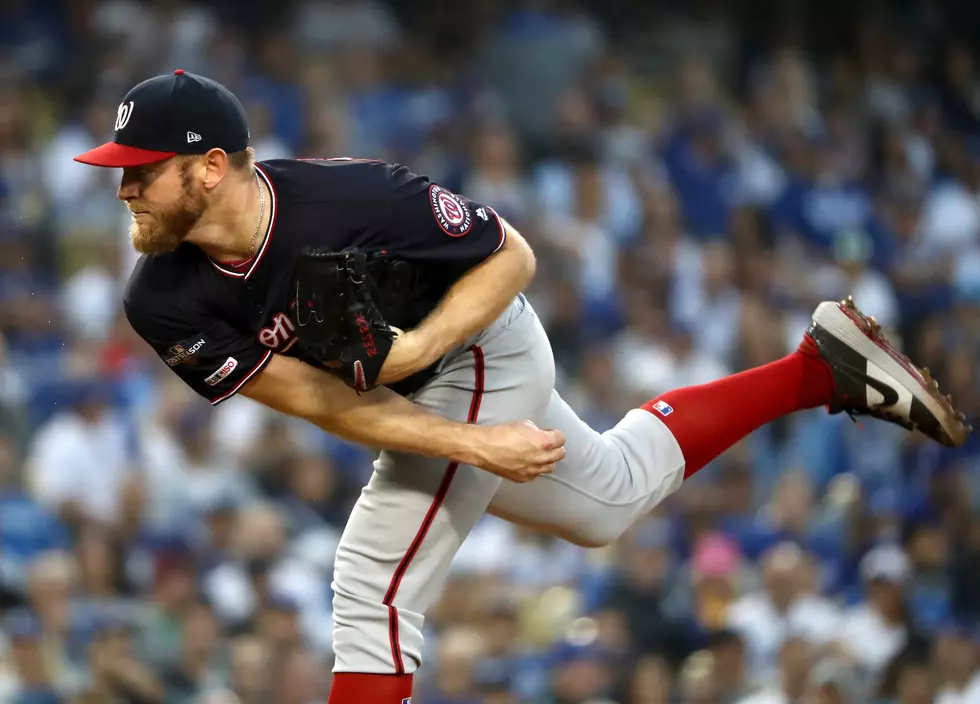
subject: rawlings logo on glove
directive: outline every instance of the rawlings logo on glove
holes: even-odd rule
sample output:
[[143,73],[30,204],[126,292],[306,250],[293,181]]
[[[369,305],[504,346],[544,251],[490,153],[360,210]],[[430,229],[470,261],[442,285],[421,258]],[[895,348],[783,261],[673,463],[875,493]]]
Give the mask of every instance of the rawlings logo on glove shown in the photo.
[[400,331],[389,326],[375,304],[378,290],[368,271],[366,254],[353,247],[339,252],[308,248],[301,252],[294,271],[292,284],[295,297],[290,307],[299,343],[308,354],[326,367],[340,373],[345,383],[360,392],[373,389],[396,336]]

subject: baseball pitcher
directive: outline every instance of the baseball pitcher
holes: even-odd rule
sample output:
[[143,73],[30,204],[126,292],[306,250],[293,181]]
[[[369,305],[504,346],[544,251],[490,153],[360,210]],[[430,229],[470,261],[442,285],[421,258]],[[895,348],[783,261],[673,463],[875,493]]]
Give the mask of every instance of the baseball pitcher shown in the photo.
[[75,158],[89,165],[123,168],[118,194],[132,212],[131,240],[142,256],[125,291],[124,309],[133,328],[190,387],[216,405],[240,393],[281,412],[309,420],[332,434],[382,449],[338,545],[334,581],[335,673],[330,704],[399,704],[411,698],[413,672],[421,665],[423,614],[440,593],[450,562],[470,530],[485,512],[590,547],[609,543],[719,454],[761,425],[798,410],[826,406],[831,413],[865,414],[915,430],[946,446],[962,445],[970,429],[925,371],[921,372],[849,301],[820,303],[797,351],[770,364],[704,385],[673,390],[631,411],[609,433],[596,433],[554,391],[555,367],[549,340],[523,291],[535,273],[535,258],[526,241],[487,204],[476,203],[400,166],[376,161],[336,159],[254,161],[244,108],[234,95],[215,81],[179,70],[132,87],[118,108],[114,140]]

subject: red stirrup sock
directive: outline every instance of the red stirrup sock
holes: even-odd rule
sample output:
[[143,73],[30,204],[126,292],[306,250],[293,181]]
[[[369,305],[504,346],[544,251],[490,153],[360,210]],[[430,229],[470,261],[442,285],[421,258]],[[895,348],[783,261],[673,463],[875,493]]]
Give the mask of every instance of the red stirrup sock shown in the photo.
[[412,697],[413,675],[393,675],[346,673],[336,673],[334,677],[329,697],[328,704],[402,704]]
[[807,337],[798,351],[774,362],[705,384],[671,390],[643,405],[643,409],[652,413],[664,423],[673,434],[685,458],[685,480],[741,439],[763,425],[796,411],[829,404],[835,391],[831,369],[816,356],[815,344]]

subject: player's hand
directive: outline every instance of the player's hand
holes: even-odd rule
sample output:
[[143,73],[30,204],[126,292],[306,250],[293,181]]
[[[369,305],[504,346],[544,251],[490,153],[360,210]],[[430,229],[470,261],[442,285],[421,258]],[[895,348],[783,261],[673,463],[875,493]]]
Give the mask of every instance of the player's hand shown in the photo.
[[560,431],[539,429],[529,421],[519,421],[496,426],[484,427],[483,441],[480,447],[474,449],[475,460],[470,463],[492,473],[514,482],[521,483],[530,481],[543,474],[552,473],[555,464],[565,457],[565,438]]
[[428,353],[428,349],[418,334],[413,331],[406,332],[392,326],[390,327],[395,333],[395,339],[382,367],[377,381],[379,385],[391,384],[402,380],[426,368],[434,362]]

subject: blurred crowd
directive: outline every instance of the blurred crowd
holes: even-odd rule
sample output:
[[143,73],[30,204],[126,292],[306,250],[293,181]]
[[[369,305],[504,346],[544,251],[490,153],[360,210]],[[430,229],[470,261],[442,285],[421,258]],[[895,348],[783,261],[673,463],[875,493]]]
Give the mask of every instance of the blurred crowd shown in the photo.
[[[134,261],[127,238],[128,213],[114,198],[119,173],[75,165],[70,157],[110,138],[117,102],[136,81],[180,67],[214,77],[242,96],[258,157],[349,156],[393,160],[499,210],[536,248],[540,269],[529,295],[550,332],[564,398],[599,431],[659,392],[768,362],[795,348],[816,302],[850,295],[941,382],[970,419],[980,419],[980,44],[980,14],[971,3],[948,1],[822,2],[452,0],[241,0],[5,0],[0,10],[0,702],[14,704],[309,704],[326,701],[331,669],[331,575],[334,547],[371,465],[371,454],[237,397],[214,410],[187,390],[130,330],[120,310],[121,289]],[[706,468],[613,547],[587,551],[486,517],[463,544],[443,595],[428,617],[427,660],[417,677],[416,704],[769,704],[812,703],[977,704],[980,700],[980,441],[946,451],[894,426],[812,411],[766,426]]]

